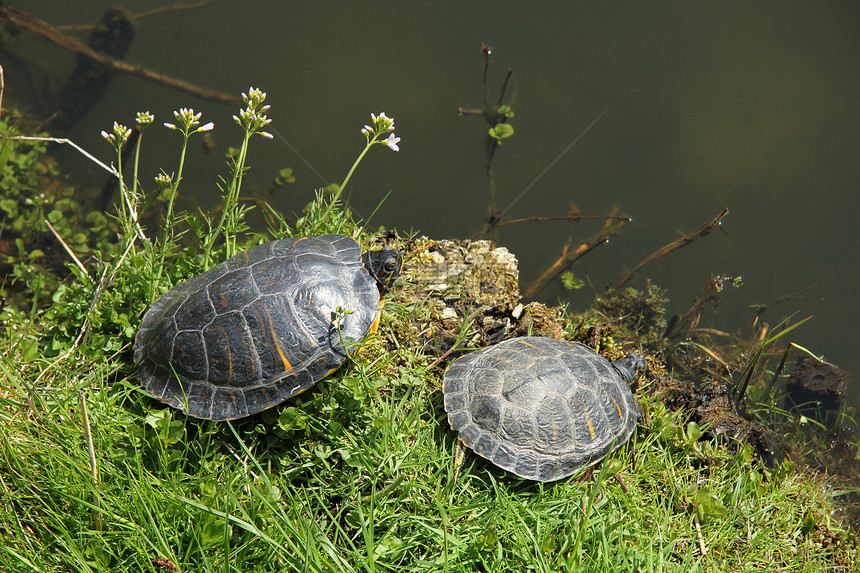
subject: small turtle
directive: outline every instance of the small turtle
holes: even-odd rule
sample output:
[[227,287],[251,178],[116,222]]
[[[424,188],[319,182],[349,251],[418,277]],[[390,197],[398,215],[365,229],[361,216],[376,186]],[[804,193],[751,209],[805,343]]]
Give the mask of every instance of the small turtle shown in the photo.
[[134,342],[135,362],[144,391],[194,417],[216,420],[241,418],[274,406],[310,387],[339,367],[363,337],[377,329],[383,295],[389,290],[403,263],[400,252],[390,248],[364,253],[353,239],[342,234],[283,239],[256,246],[171,289],[152,305],[143,320]]
[[514,338],[464,356],[454,361],[444,374],[444,403],[449,422],[466,446],[498,466],[521,477],[542,482],[567,477],[581,468],[594,464],[631,437],[641,413],[628,384],[646,364],[641,356],[632,353],[622,360],[611,363],[589,348],[572,342],[533,336]]

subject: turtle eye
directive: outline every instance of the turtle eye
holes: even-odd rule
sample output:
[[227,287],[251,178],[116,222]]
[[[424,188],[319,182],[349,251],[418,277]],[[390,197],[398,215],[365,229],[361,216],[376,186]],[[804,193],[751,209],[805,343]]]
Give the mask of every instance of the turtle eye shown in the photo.
[[387,273],[394,273],[397,267],[396,261],[392,260],[387,260],[384,266],[384,271]]

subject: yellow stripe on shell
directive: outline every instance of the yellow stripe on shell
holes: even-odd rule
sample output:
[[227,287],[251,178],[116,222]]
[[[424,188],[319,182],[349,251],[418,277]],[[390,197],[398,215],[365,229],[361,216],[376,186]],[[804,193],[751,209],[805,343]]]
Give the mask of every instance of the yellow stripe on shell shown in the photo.
[[277,338],[272,319],[270,314],[267,308],[263,307],[266,314],[266,317],[269,323],[271,336],[272,340],[283,363],[285,372],[293,368],[291,364],[286,357],[284,352]]

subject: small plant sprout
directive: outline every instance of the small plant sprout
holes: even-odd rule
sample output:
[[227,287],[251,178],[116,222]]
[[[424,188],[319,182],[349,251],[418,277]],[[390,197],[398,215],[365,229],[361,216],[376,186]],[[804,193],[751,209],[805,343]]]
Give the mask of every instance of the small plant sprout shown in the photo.
[[383,144],[395,152],[400,150],[399,143],[402,139],[394,135],[395,128],[394,123],[394,118],[390,118],[383,111],[378,115],[371,113],[371,124],[362,126],[360,133],[366,137],[366,145],[357,158],[344,179],[333,195],[326,210],[319,221],[324,223],[328,218],[333,208],[357,167],[371,147],[376,144]]

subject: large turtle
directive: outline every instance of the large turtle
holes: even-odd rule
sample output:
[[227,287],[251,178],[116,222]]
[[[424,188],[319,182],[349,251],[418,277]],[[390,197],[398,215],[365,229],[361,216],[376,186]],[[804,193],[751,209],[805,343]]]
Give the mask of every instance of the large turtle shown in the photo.
[[307,389],[339,367],[360,340],[378,327],[382,297],[389,289],[403,264],[399,251],[388,248],[362,254],[356,241],[342,234],[283,239],[256,246],[171,289],[154,303],[145,315],[135,340],[135,363],[145,391],[192,416],[214,420],[242,418],[275,405]]
[[494,464],[521,477],[539,481],[551,481],[569,476],[581,468],[595,463],[630,438],[640,417],[639,408],[628,385],[645,364],[640,355],[632,354],[621,360],[611,363],[589,348],[572,342],[533,336],[514,338],[464,356],[451,363],[444,376],[444,403],[450,424],[465,445]]

